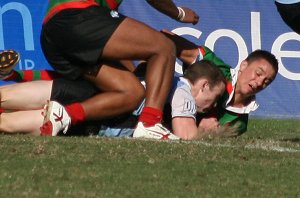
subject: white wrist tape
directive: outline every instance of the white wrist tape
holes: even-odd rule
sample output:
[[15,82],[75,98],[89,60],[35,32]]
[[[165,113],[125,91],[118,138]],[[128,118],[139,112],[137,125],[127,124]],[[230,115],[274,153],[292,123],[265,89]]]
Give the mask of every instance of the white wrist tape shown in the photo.
[[178,12],[177,20],[182,21],[184,20],[185,16],[185,12],[181,7],[177,7],[179,14]]

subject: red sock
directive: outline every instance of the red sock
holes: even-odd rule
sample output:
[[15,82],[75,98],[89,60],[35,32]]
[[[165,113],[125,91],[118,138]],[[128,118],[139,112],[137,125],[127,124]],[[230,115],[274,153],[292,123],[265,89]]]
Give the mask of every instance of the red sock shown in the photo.
[[155,108],[149,107],[144,107],[139,118],[139,121],[142,122],[143,122],[144,126],[149,127],[154,125],[158,123],[161,123],[163,115],[163,112],[160,110]]
[[75,103],[65,106],[65,108],[71,118],[71,124],[74,125],[78,123],[80,123],[84,121],[85,119],[85,113],[83,108],[81,104],[79,103]]

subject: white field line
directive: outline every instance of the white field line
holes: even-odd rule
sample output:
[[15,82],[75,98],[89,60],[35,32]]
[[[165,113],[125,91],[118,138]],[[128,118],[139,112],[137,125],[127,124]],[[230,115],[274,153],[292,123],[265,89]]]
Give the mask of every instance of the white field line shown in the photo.
[[285,152],[289,152],[291,153],[300,152],[300,150],[292,148],[284,147],[279,146],[278,143],[274,142],[265,142],[257,143],[259,142],[253,143],[249,143],[245,145],[238,146],[224,143],[225,144],[217,143],[210,143],[202,141],[182,141],[182,143],[188,143],[186,144],[192,143],[206,146],[210,147],[214,147],[233,148],[238,148],[255,149],[268,151]]
[[[181,143],[190,144],[203,145],[209,147],[213,147],[232,148],[238,148],[253,149],[269,151],[281,152],[294,153],[300,152],[300,149],[298,149],[286,147],[279,146],[279,143],[275,141],[267,141],[265,142],[261,141],[257,141],[253,143],[247,143],[239,146],[237,145],[232,145],[228,143],[212,143],[206,142],[202,140],[194,141],[187,141],[183,140],[179,141],[175,140],[174,141],[170,140],[160,140],[158,141],[162,141],[170,143]],[[159,140],[143,138],[139,138],[138,140],[151,141],[157,141]],[[131,139],[133,138],[129,138],[127,139]]]

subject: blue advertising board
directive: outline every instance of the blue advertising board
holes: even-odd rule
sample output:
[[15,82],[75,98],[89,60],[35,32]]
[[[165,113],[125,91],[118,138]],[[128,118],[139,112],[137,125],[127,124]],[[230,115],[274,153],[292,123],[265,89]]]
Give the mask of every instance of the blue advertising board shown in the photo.
[[[119,12],[143,22],[158,30],[164,29],[168,29],[190,40],[199,45],[204,44],[210,48],[227,63],[235,68],[251,52],[257,49],[262,49],[270,51],[276,56],[279,61],[279,73],[275,81],[265,90],[256,96],[261,107],[251,115],[254,116],[288,118],[300,118],[300,104],[299,100],[300,96],[300,36],[295,33],[283,22],[278,13],[273,1],[245,0],[241,1],[233,0],[216,0],[212,1],[208,0],[193,0],[185,1],[175,0],[174,2],[179,6],[191,8],[199,14],[201,21],[196,25],[180,23],[160,13],[152,8],[144,0],[124,0],[120,7]],[[0,5],[0,50],[7,49],[17,49],[21,54],[21,60],[16,69],[51,69],[44,57],[40,46],[39,39],[42,21],[47,5],[48,0],[1,0]],[[180,61],[176,65],[176,71],[181,72]]]

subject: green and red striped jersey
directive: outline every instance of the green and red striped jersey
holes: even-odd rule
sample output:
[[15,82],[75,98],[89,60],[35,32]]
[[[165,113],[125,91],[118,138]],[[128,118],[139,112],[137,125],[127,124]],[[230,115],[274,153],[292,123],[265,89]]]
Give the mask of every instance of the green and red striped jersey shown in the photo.
[[239,135],[246,132],[247,128],[249,113],[257,109],[258,105],[256,102],[254,97],[249,105],[245,107],[241,108],[232,107],[228,104],[232,99],[237,78],[238,70],[232,68],[221,59],[215,55],[215,53],[205,46],[200,46],[199,48],[200,52],[198,57],[196,61],[202,60],[202,59],[211,61],[217,65],[220,69],[227,80],[226,91],[220,99],[216,108],[211,112],[212,116],[216,117],[221,125],[226,126],[233,126],[237,128]]
[[73,8],[86,8],[90,6],[97,5],[101,6],[106,7],[112,10],[117,10],[119,5],[121,4],[122,0],[49,0],[47,11],[45,17],[43,21],[43,23],[45,23],[53,16],[57,13],[63,10]]

